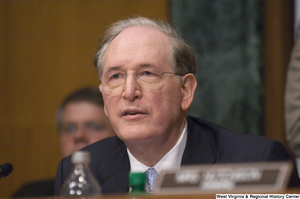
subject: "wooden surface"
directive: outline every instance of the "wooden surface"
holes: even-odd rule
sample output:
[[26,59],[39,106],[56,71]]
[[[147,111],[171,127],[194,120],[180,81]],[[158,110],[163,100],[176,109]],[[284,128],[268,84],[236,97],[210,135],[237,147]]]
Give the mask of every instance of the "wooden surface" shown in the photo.
[[29,181],[54,177],[60,157],[54,119],[56,109],[63,98],[74,89],[88,85],[98,86],[97,74],[92,61],[99,35],[103,33],[112,22],[129,17],[135,14],[157,19],[168,20],[168,0],[162,0],[57,0],[0,0],[0,131],[1,135],[0,142],[0,165],[9,162],[13,164],[14,170],[9,176],[0,180],[0,197],[7,197],[22,184]]
[[[104,199],[216,199],[216,197],[216,193],[212,193],[210,194],[192,194],[172,195],[154,195],[142,196],[122,195],[106,195],[99,197],[91,197],[91,199],[95,199],[99,198]],[[275,192],[268,192],[270,193],[265,192],[255,193],[257,192],[239,193],[223,193],[223,194],[227,194],[229,195],[232,194],[299,194],[299,198],[300,196],[300,189],[288,189],[290,190],[286,190]],[[47,199],[53,199],[53,197],[47,197]],[[217,193],[218,194],[222,194],[221,192],[219,193]],[[229,198],[228,196],[227,199]]]
[[290,58],[290,54],[294,43],[293,26],[294,28],[293,19],[293,0],[275,0],[271,1],[264,1],[263,18],[264,18],[263,27],[263,43],[264,47],[263,54],[264,59],[263,72],[264,94],[264,118],[263,116],[264,135],[270,138],[281,141],[287,148],[287,144],[285,136],[284,109],[284,94],[285,90],[286,74]]

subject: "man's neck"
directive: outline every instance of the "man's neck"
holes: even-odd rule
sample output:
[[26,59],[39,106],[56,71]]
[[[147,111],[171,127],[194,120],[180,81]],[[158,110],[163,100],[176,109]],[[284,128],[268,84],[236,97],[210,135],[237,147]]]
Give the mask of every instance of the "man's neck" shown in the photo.
[[184,127],[186,121],[185,121],[172,133],[171,133],[169,137],[161,139],[161,140],[157,139],[141,141],[135,141],[128,143],[126,143],[128,149],[133,156],[140,162],[149,167],[154,167],[161,158],[166,154],[174,147],[178,140],[179,139]]

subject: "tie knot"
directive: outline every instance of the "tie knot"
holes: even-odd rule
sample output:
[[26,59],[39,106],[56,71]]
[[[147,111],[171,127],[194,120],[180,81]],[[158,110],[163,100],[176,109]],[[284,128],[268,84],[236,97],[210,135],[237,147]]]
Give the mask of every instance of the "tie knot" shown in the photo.
[[150,168],[146,170],[147,181],[149,193],[152,193],[156,179],[158,174],[156,170],[154,168]]

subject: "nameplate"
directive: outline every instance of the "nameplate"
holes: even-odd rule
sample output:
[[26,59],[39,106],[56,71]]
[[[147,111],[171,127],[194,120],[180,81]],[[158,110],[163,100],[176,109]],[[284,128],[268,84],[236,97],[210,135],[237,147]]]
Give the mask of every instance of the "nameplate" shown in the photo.
[[218,164],[210,165],[188,166],[183,166],[178,170],[169,170],[160,172],[155,185],[154,194],[187,194],[210,193],[224,193],[228,192],[232,193],[239,192],[275,192],[283,190],[287,187],[287,183],[290,177],[293,164],[292,162],[270,162],[264,163],[260,162],[260,163],[234,164]]

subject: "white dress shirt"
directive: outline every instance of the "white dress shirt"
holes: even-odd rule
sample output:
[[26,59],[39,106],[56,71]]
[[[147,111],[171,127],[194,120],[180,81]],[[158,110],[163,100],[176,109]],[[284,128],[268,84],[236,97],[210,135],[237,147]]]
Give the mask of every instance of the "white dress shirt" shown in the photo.
[[[187,121],[186,123],[180,137],[174,147],[160,159],[158,163],[154,166],[155,170],[159,173],[163,170],[174,169],[179,169],[180,167],[182,158],[186,143],[187,137]],[[149,167],[138,161],[130,152],[127,147],[127,150],[131,168],[131,172],[145,172]]]

